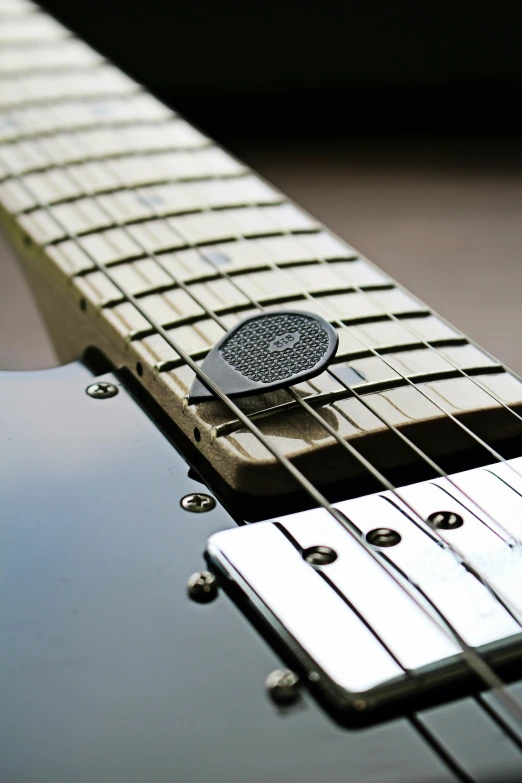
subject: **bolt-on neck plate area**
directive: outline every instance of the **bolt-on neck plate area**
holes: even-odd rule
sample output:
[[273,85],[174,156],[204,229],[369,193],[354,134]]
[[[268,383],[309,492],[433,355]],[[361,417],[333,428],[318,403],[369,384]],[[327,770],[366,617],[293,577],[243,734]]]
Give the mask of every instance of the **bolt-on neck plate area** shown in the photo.
[[485,657],[493,667],[502,666],[522,655],[522,564],[520,549],[522,537],[522,458],[444,478],[335,504],[336,516],[322,508],[218,533],[208,541],[207,560],[240,588],[239,594],[277,637],[327,706],[347,720],[376,718],[381,709],[399,709],[417,699],[438,701],[447,697],[445,686],[464,690],[471,685],[470,670],[463,656],[461,641]]

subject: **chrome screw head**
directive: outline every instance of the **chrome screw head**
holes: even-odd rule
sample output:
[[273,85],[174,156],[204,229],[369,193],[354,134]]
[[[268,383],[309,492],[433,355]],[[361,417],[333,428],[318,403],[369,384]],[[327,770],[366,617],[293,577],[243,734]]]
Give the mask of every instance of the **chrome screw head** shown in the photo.
[[187,591],[190,598],[195,601],[201,603],[207,603],[212,601],[217,597],[218,591],[218,584],[215,575],[207,571],[200,571],[191,575],[187,581]]
[[439,511],[431,514],[428,518],[428,523],[433,527],[437,529],[452,530],[461,527],[464,523],[463,517],[451,511]]
[[397,545],[401,541],[401,537],[399,533],[389,528],[378,528],[368,532],[366,539],[370,545],[381,547],[389,547]]
[[203,513],[212,510],[216,505],[215,499],[209,495],[201,493],[192,493],[182,498],[181,503],[182,508],[188,511],[196,513]]
[[97,399],[107,399],[116,396],[118,393],[118,387],[111,383],[101,381],[90,384],[86,389],[86,393],[91,397]]
[[323,566],[334,562],[337,558],[337,553],[331,548],[326,546],[316,545],[303,550],[302,555],[306,562],[314,566]]
[[290,669],[277,669],[269,674],[265,682],[265,686],[271,698],[275,703],[283,705],[288,705],[295,702],[299,698],[300,684],[300,680],[298,675]]

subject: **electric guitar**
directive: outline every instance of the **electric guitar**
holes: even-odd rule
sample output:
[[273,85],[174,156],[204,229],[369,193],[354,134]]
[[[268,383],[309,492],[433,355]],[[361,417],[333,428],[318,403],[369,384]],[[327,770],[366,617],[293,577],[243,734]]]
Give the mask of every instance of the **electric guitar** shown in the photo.
[[[0,7],[0,209],[2,222],[34,293],[63,366],[53,370],[0,373],[0,781],[7,783],[203,783],[218,782],[437,783],[522,781],[522,383],[517,377],[253,172],[27,0],[2,0]],[[332,356],[318,368],[324,352],[304,321],[331,335]]]

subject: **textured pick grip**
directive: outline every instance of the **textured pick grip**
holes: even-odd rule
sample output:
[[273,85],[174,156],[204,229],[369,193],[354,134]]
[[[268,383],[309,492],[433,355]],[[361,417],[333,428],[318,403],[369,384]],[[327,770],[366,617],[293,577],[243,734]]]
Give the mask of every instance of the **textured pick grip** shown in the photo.
[[[212,350],[203,363],[202,370],[229,396],[247,395],[270,391],[314,376],[322,372],[337,350],[337,333],[328,322],[312,313],[283,311],[275,313],[265,313],[247,318],[227,333]],[[191,389],[190,402],[198,402],[213,396],[197,378]]]

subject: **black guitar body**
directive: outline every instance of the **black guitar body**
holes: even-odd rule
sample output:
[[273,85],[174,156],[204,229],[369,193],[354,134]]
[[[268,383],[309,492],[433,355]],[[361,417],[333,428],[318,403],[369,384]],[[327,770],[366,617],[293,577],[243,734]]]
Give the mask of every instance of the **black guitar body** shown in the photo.
[[417,783],[468,780],[499,782],[522,780],[521,738],[513,724],[486,710],[488,701],[470,697],[412,716],[399,717],[374,727],[347,729],[334,722],[304,688],[298,702],[285,708],[274,705],[263,686],[267,675],[283,663],[223,591],[213,603],[199,604],[189,600],[185,584],[190,574],[205,567],[203,552],[209,535],[237,524],[219,503],[207,513],[190,513],[179,504],[185,495],[202,490],[201,484],[189,476],[186,462],[118,380],[104,375],[118,385],[118,395],[105,399],[91,398],[85,391],[94,376],[79,362],[50,371],[0,373],[2,479],[0,483],[0,593],[3,606],[0,651],[0,690],[2,698],[0,729],[0,780],[4,783],[244,783],[311,783],[320,780],[330,783]]

